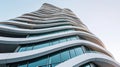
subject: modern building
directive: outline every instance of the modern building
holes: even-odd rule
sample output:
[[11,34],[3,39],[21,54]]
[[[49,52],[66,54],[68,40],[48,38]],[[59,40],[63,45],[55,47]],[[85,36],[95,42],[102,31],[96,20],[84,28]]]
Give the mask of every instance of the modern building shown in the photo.
[[64,8],[64,9],[59,8],[50,4],[45,3],[42,6],[39,10],[29,13],[23,14],[23,15],[7,21],[0,22],[0,67],[120,67],[120,64],[114,60],[114,59],[110,52],[105,49],[104,45],[94,34],[90,32],[86,26],[81,22],[71,10],[67,9]]

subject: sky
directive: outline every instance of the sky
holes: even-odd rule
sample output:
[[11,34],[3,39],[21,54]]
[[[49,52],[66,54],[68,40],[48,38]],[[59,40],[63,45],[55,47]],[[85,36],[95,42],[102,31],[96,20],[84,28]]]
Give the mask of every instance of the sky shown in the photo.
[[14,18],[23,14],[34,11],[39,9],[43,3],[49,3],[62,8],[68,8],[72,10],[80,19],[84,24],[86,24],[90,31],[96,35],[99,39],[101,39],[108,51],[110,51],[118,62],[120,63],[120,29],[120,0],[0,0],[0,21],[8,20],[9,19]]

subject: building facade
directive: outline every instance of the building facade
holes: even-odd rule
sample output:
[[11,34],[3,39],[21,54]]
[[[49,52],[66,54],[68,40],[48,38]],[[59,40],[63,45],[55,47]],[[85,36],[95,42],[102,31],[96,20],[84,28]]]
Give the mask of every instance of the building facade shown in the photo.
[[104,45],[94,34],[90,32],[86,26],[81,22],[71,10],[65,8],[63,9],[57,7],[46,3],[42,5],[42,6],[39,10],[29,13],[23,14],[23,15],[7,21],[0,22],[0,67],[120,67],[119,63],[115,61],[113,57],[110,52],[105,49]]

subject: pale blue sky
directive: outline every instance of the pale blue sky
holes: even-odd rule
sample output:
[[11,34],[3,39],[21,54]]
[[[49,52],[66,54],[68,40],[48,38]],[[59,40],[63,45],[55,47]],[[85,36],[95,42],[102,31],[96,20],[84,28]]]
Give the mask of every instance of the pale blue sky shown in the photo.
[[92,32],[103,41],[106,47],[114,56],[116,60],[120,62],[120,29],[119,31],[120,27],[120,0],[0,0],[0,21],[8,20],[8,19],[16,17],[21,15],[22,14],[34,11],[40,8],[41,5],[46,2],[57,6],[63,8],[68,8],[72,10],[82,21],[83,23],[87,25],[91,32]]

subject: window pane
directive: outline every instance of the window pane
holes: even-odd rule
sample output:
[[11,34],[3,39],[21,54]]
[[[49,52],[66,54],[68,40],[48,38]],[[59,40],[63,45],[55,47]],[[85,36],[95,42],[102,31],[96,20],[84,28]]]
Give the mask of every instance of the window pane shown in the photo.
[[67,39],[66,37],[67,41],[71,41],[71,37],[67,37]]
[[90,64],[83,66],[85,67],[92,67],[89,65]]
[[75,36],[71,37],[71,40],[77,40],[77,38],[78,37]]
[[24,46],[25,47],[19,47],[21,48],[17,51],[19,52],[26,51],[26,47]]
[[69,59],[70,58],[69,53],[69,51],[63,51],[65,52],[61,52],[61,61],[65,61]]
[[78,48],[75,48],[76,55],[84,54],[83,53],[83,51],[81,47],[76,47]]
[[32,50],[33,46],[27,46],[26,51],[31,50]]
[[27,67],[27,64],[22,64],[24,65],[20,65],[17,67]]
[[74,49],[72,49],[71,48],[70,53],[71,58],[76,56]]
[[79,67],[91,67],[89,63],[86,64]]
[[85,53],[89,53],[92,52],[92,49],[89,48],[85,46],[83,46],[84,50]]
[[60,54],[57,54],[50,56],[50,64],[56,63],[60,62]]
[[45,65],[49,64],[48,63],[48,57],[41,57],[40,59],[36,58],[38,59],[35,59],[29,63],[28,67],[35,67],[40,66],[38,67]]
[[60,41],[56,40],[51,43],[54,45],[60,43],[58,42]]
[[55,63],[49,66],[50,67],[54,67],[60,63]]
[[18,64],[18,67],[27,67],[27,61],[25,62],[20,62],[20,64]]
[[93,67],[97,67],[99,66],[93,63],[90,63],[90,66]]
[[60,40],[61,43],[64,42],[68,41],[64,38]]
[[45,47],[50,45],[48,44],[50,43],[40,43],[37,45],[35,45],[33,49],[37,49]]

